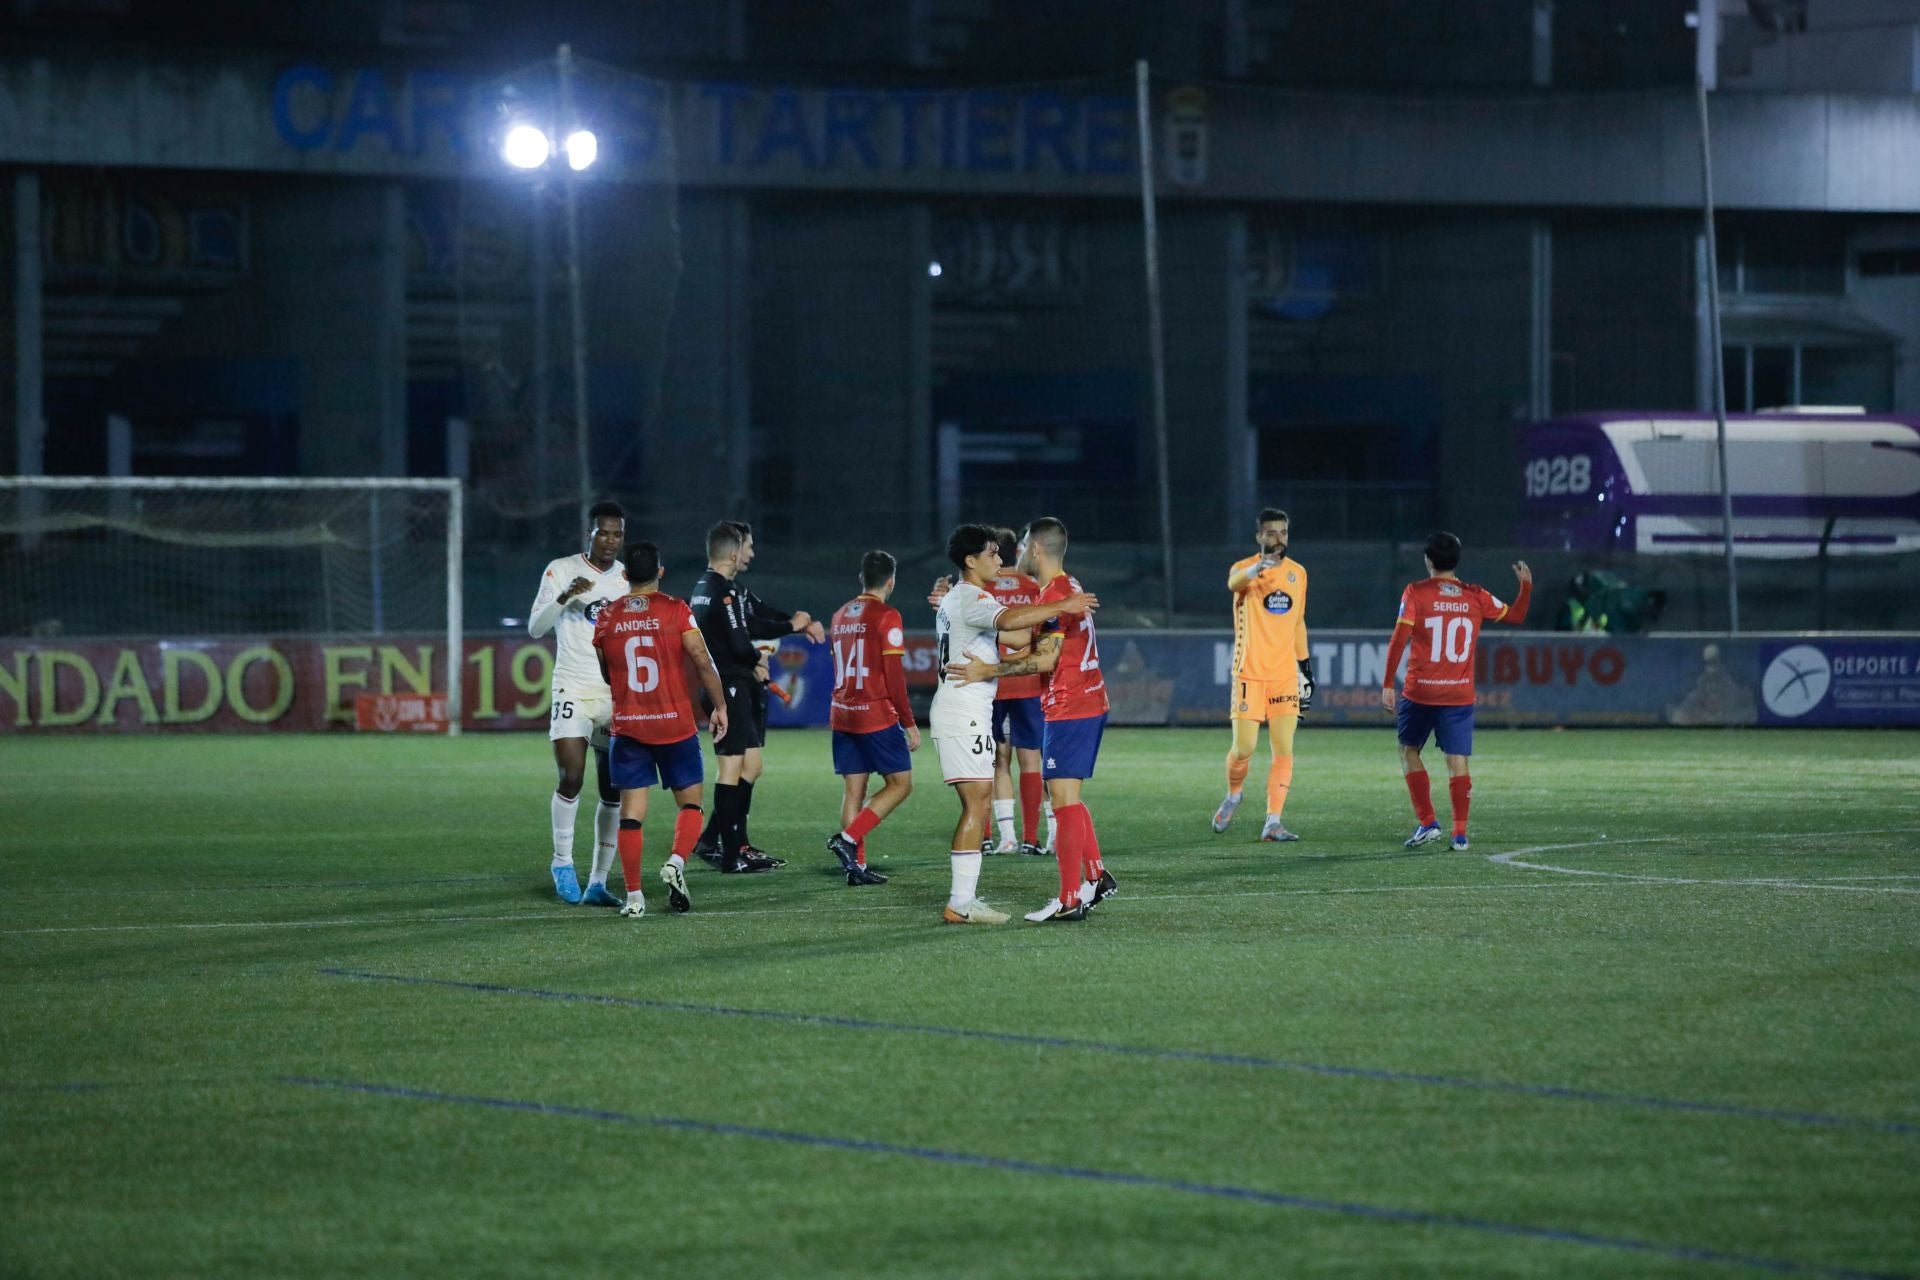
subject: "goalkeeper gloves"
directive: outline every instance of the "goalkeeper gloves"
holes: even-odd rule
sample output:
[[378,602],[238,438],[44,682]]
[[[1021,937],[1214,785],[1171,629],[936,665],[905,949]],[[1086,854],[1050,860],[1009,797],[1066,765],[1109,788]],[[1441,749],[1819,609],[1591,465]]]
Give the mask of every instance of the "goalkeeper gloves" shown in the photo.
[[1311,666],[1311,658],[1299,660],[1299,693],[1298,708],[1303,713],[1310,709],[1315,687]]

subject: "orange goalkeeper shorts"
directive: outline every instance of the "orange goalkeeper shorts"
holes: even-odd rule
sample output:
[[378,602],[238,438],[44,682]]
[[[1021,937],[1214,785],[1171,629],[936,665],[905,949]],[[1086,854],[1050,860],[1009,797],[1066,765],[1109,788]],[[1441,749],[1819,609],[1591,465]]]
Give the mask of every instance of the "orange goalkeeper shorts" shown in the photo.
[[1263,723],[1277,717],[1298,717],[1298,680],[1257,680],[1235,677],[1232,683],[1231,719]]

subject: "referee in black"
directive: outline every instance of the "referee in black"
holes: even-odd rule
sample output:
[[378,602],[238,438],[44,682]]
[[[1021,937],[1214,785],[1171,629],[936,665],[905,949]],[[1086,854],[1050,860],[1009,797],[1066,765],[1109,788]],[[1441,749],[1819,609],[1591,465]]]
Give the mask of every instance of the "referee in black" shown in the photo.
[[728,733],[715,743],[717,777],[713,811],[695,851],[728,873],[759,872],[785,865],[752,845],[746,831],[754,785],[762,771],[770,674],[769,661],[752,643],[803,631],[816,643],[824,642],[824,627],[804,611],[788,614],[766,605],[736,581],[754,558],[752,527],[743,521],[722,520],[707,535],[708,565],[688,603],[716,663],[728,704]]

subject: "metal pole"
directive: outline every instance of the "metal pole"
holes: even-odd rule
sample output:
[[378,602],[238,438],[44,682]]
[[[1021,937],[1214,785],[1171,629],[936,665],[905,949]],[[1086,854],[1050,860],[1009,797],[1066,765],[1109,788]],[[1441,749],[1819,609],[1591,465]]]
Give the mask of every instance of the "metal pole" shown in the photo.
[[1135,78],[1148,313],[1153,425],[1157,463],[1157,484],[1164,593],[1163,605],[1167,626],[1172,626],[1174,613],[1174,578],[1169,446],[1166,403],[1163,324],[1157,221],[1150,124],[1150,81],[1148,63],[1143,59],[1137,61]]
[[459,478],[449,481],[447,568],[447,655],[446,660],[448,733],[456,737],[461,733],[464,611],[463,582],[463,543],[464,535],[463,486]]
[[534,356],[533,371],[535,447],[533,451],[533,491],[537,502],[546,503],[552,491],[550,467],[554,459],[552,450],[550,301],[549,294],[552,273],[550,223],[547,209],[548,193],[543,182],[528,186],[532,206],[532,269],[533,281],[532,316]]
[[369,574],[371,605],[371,629],[375,635],[384,634],[382,554],[382,528],[380,495],[377,490],[369,494],[368,518],[369,552]]
[[557,54],[558,80],[561,114],[559,158],[563,168],[567,246],[567,272],[572,339],[572,366],[576,428],[576,456],[579,518],[584,522],[586,511],[593,503],[589,439],[590,423],[587,385],[586,336],[580,266],[580,238],[578,208],[578,175],[565,154],[565,139],[579,127],[573,99],[572,57],[569,44],[560,44]]
[[[13,174],[13,300],[12,350],[7,353],[14,362],[15,469],[20,476],[40,476],[45,469],[43,290],[42,193],[39,171],[23,170]],[[22,545],[29,549],[39,546],[45,512],[45,494],[36,489],[22,491]]]
[[1716,423],[1716,443],[1722,502],[1724,562],[1727,579],[1728,634],[1740,633],[1737,565],[1735,560],[1733,513],[1727,443],[1727,423],[1714,200],[1706,86],[1704,78],[1696,76],[1696,87],[1703,189],[1703,214],[1707,263],[1709,343],[1713,369],[1711,383]]

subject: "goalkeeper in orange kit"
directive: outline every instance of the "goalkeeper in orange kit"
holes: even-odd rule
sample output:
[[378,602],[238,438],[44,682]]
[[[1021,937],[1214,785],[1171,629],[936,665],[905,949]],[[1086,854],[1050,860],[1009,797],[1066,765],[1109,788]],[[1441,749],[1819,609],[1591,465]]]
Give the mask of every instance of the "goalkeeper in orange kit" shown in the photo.
[[1268,773],[1266,814],[1259,839],[1283,843],[1299,839],[1281,820],[1293,776],[1295,737],[1300,715],[1310,707],[1314,689],[1306,620],[1307,572],[1287,554],[1290,522],[1286,512],[1269,507],[1260,512],[1256,528],[1258,553],[1234,563],[1226,585],[1233,596],[1234,640],[1231,695],[1232,744],[1226,758],[1227,794],[1211,819],[1213,832],[1225,832],[1235,815],[1263,723],[1268,725],[1272,759]]

